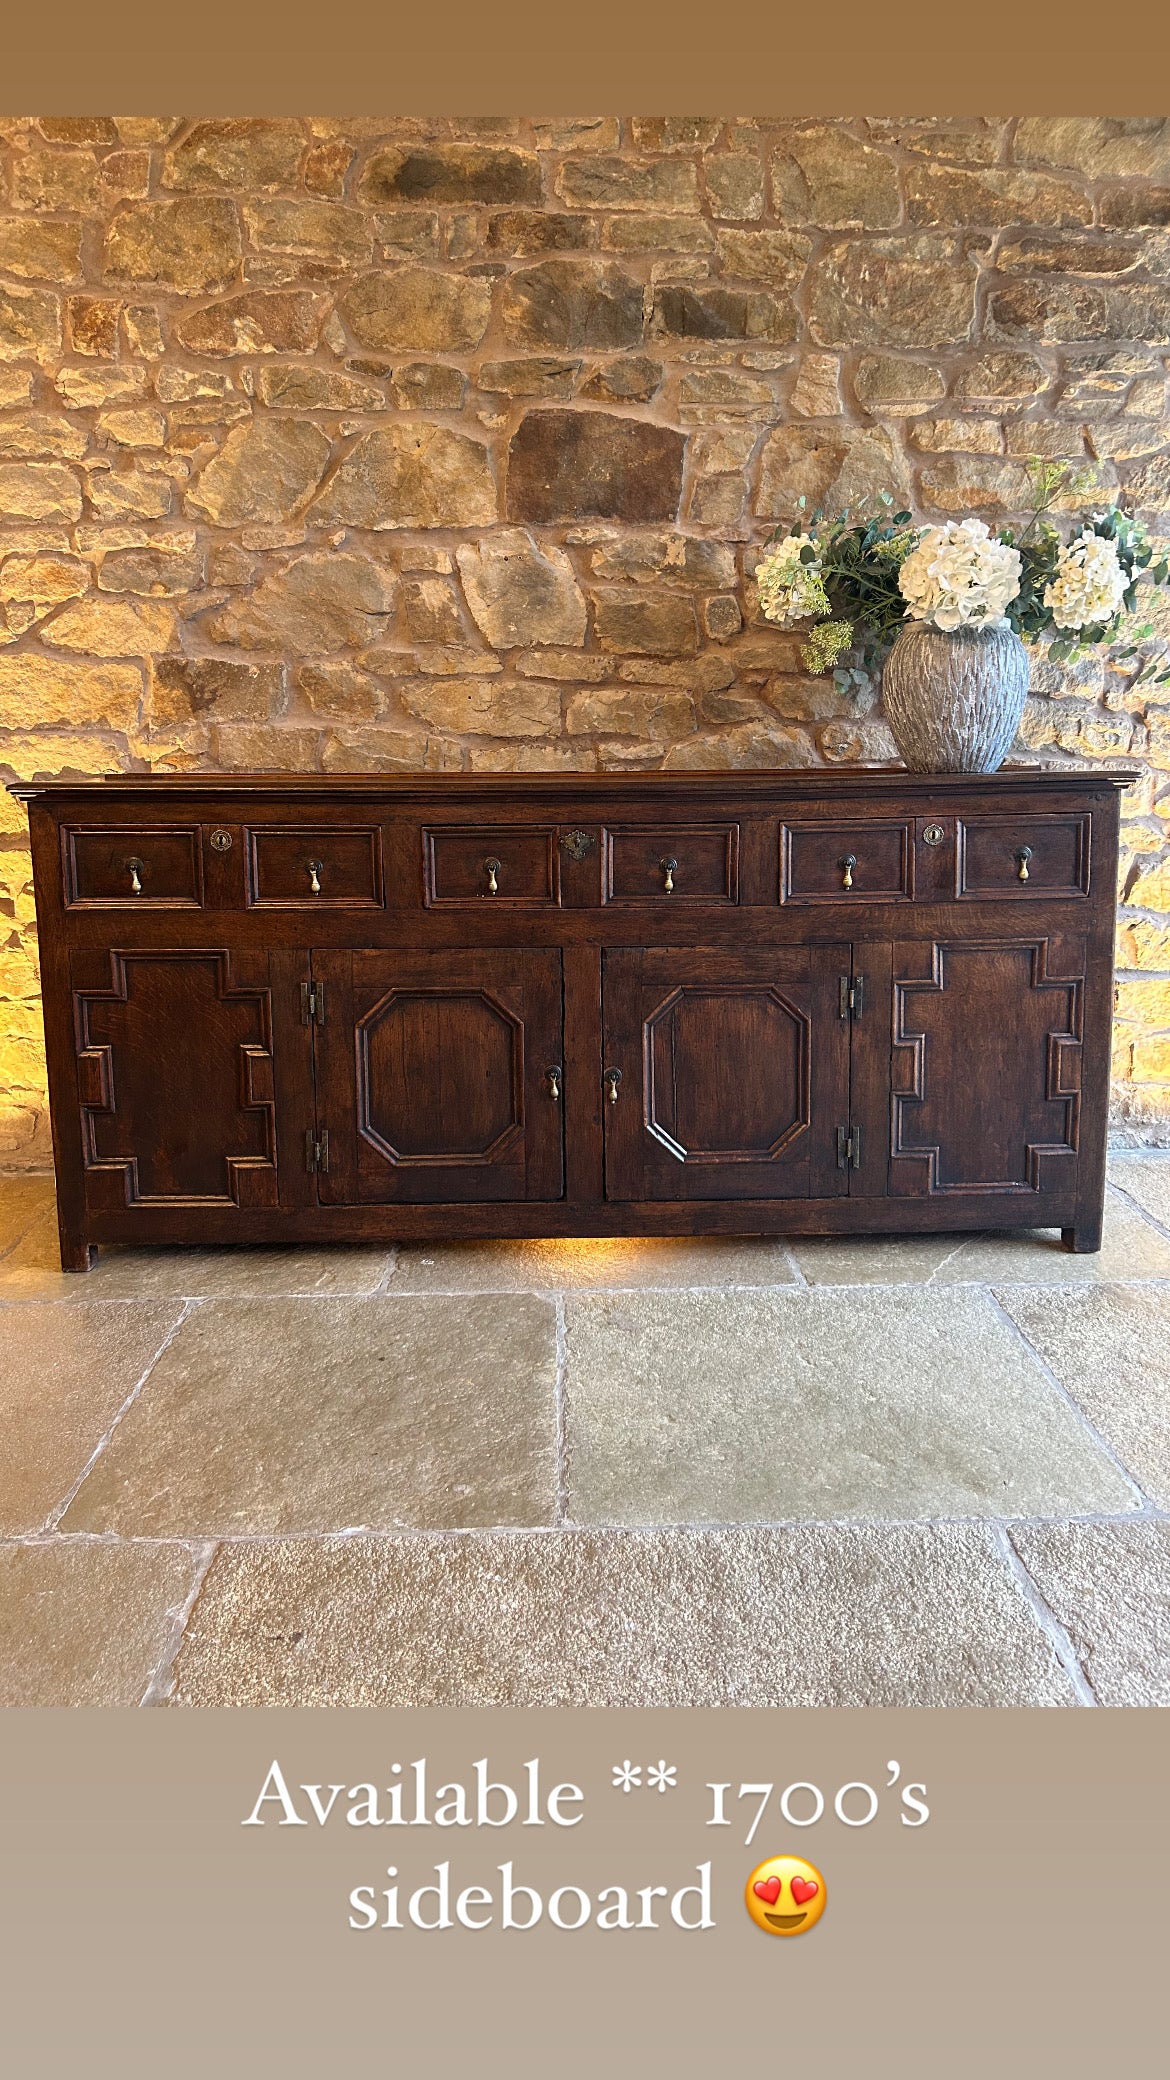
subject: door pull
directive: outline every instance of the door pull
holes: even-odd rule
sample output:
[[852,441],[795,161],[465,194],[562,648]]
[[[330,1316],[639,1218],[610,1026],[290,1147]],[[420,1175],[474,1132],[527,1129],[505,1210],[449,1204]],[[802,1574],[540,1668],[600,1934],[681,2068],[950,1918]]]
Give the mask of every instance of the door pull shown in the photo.
[[553,1102],[558,1102],[561,1095],[562,1070],[560,1066],[551,1066],[546,1070],[545,1074],[549,1087],[549,1095]]
[[484,869],[487,876],[487,893],[493,896],[498,893],[499,877],[502,870],[501,860],[493,857],[484,860]]
[[603,1080],[607,1088],[608,1100],[612,1106],[618,1103],[619,1087],[622,1081],[622,1071],[616,1067],[605,1070]]

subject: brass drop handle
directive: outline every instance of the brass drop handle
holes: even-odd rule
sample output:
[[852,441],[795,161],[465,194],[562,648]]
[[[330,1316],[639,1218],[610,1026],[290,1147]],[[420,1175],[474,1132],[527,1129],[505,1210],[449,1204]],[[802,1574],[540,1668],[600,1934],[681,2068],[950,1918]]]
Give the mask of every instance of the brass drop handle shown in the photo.
[[622,1070],[615,1068],[610,1068],[604,1072],[603,1079],[607,1087],[609,1103],[614,1106],[618,1101],[619,1087],[622,1081]]
[[558,1065],[549,1067],[545,1073],[549,1087],[549,1095],[553,1102],[558,1102],[561,1095],[562,1068]]
[[137,857],[131,857],[124,862],[125,866],[130,875],[132,895],[139,896],[143,891],[143,883],[141,877],[145,870],[143,861]]
[[316,860],[310,860],[306,863],[310,879],[310,892],[316,895],[322,892],[321,876],[324,870],[322,861]]
[[847,890],[851,889],[853,885],[853,871],[857,864],[857,858],[853,855],[847,855],[840,859],[839,864],[843,871],[842,887]]
[[484,868],[488,878],[487,885],[487,894],[495,896],[498,892],[498,878],[502,870],[501,862],[498,858],[490,857],[484,860]]
[[1018,879],[1022,882],[1026,882],[1030,878],[1028,863],[1032,856],[1032,848],[1024,845],[1016,852],[1015,857],[1019,864]]
[[663,857],[659,862],[664,874],[664,891],[668,894],[674,894],[674,875],[678,866],[678,859],[671,857]]

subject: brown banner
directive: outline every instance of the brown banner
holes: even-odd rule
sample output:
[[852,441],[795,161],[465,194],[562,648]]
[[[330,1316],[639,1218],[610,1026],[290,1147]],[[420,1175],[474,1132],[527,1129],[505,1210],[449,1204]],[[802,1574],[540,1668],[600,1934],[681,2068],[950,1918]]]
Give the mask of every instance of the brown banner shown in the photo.
[[[1097,2075],[1139,2064],[1161,2049],[1170,1811],[1162,1715],[1143,1712],[722,1712],[9,1712],[0,1717],[3,2036],[11,2072],[315,2074],[350,2072],[688,2076],[737,2070],[957,2076],[995,2071]],[[797,1889],[767,1870],[776,1857],[808,1865]]]

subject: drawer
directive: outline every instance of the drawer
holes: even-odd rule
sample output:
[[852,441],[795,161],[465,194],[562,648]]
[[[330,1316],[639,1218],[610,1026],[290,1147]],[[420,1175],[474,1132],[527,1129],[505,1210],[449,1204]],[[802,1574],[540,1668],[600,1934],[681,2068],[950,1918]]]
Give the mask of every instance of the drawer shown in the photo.
[[306,826],[291,827],[251,827],[246,834],[248,872],[247,895],[248,907],[311,908],[364,908],[383,907],[382,833],[378,827],[349,826]]
[[201,907],[203,901],[202,856],[198,826],[105,826],[64,826],[61,833],[66,906]]
[[889,902],[913,898],[913,861],[912,826],[907,822],[860,821],[849,823],[785,824],[781,831],[781,901],[787,903],[854,902]]
[[487,899],[502,903],[555,904],[558,900],[556,848],[553,829],[524,827],[451,826],[424,830],[424,892],[427,905],[449,904],[464,905]]
[[962,818],[957,825],[956,895],[961,898],[1009,897],[1016,900],[1048,896],[1085,897],[1089,890],[1091,815]]
[[739,824],[679,825],[665,824],[611,827],[604,833],[606,902],[738,902]]

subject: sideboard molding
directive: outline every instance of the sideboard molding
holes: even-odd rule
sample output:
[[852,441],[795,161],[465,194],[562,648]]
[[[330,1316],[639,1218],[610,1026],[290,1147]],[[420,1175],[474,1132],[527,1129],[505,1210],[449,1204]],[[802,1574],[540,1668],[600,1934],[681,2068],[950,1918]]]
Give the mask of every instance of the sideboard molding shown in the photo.
[[911,775],[899,769],[572,776],[174,776],[15,785],[31,826],[63,1264],[83,1271],[100,1245],[528,1236],[918,1232],[1030,1226],[1059,1228],[1070,1249],[1099,1248],[1104,1185],[1119,794],[1132,772],[1072,766],[1008,768],[991,777]]

